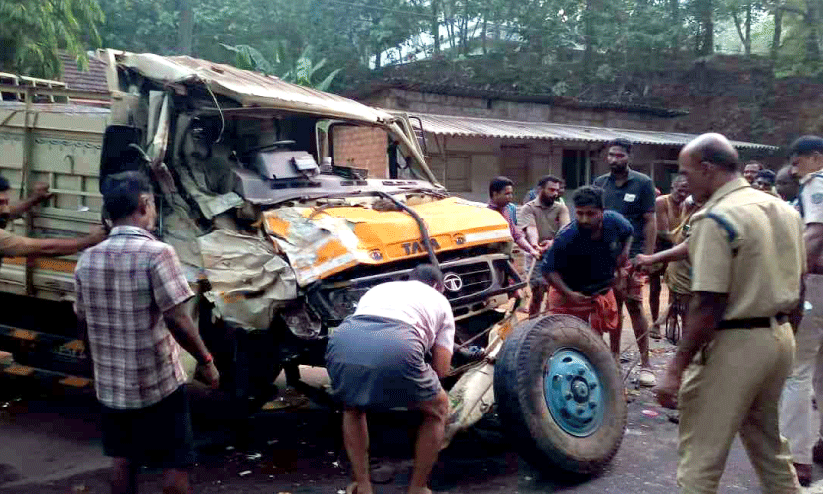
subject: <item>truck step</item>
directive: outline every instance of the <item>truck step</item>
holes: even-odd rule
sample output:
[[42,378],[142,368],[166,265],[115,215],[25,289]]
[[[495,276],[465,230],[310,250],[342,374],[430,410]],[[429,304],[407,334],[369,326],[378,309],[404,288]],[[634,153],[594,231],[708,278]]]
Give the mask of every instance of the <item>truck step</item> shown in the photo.
[[0,361],[0,374],[5,378],[22,379],[28,379],[36,381],[43,387],[52,389],[61,388],[68,388],[74,390],[89,390],[93,388],[93,380],[85,377],[67,374],[61,372],[38,368],[20,364],[14,361],[11,356],[4,356]]
[[43,368],[67,374],[81,374],[90,375],[90,360],[83,341],[65,336],[19,328],[0,324],[0,350],[11,352],[14,356],[17,363],[29,366]]

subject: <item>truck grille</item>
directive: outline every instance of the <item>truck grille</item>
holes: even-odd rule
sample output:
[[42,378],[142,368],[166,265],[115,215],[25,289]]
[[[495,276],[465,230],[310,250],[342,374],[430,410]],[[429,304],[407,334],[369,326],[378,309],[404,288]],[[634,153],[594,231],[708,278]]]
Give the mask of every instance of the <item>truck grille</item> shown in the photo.
[[444,294],[450,301],[479,293],[491,287],[493,283],[493,278],[491,266],[488,262],[479,262],[476,263],[444,267],[444,280],[446,284],[446,290]]
[[[484,308],[485,297],[504,289],[509,282],[506,268],[509,264],[508,256],[504,254],[491,254],[468,259],[457,259],[441,262],[446,288],[444,294],[452,305],[456,317],[465,313]],[[407,279],[412,267],[405,267],[396,270],[353,279],[320,284],[308,293],[313,308],[322,319],[331,322],[340,321],[354,311],[361,296],[370,288],[378,284],[390,281]]]

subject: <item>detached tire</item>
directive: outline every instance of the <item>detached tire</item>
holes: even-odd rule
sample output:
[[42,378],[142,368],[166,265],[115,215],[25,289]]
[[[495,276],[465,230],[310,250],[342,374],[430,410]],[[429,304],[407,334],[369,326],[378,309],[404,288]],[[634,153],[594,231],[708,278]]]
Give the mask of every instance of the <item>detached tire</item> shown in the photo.
[[624,389],[619,369],[603,339],[584,322],[576,317],[563,315],[550,315],[528,321],[514,328],[502,347],[495,364],[494,391],[502,425],[512,436],[513,442],[524,459],[539,469],[552,465],[566,471],[582,474],[591,474],[600,470],[616,455],[626,429],[627,409]]

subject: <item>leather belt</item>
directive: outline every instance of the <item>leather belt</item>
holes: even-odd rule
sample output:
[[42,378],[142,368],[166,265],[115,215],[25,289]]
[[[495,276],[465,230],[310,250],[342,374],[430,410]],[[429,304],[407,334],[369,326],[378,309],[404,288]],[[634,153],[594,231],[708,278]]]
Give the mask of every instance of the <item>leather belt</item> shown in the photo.
[[[725,320],[720,321],[717,327],[718,330],[727,329],[743,329],[766,328],[771,327],[771,317],[755,317],[753,318],[745,318]],[[784,313],[780,313],[774,316],[778,324],[783,324],[789,322],[789,316]]]

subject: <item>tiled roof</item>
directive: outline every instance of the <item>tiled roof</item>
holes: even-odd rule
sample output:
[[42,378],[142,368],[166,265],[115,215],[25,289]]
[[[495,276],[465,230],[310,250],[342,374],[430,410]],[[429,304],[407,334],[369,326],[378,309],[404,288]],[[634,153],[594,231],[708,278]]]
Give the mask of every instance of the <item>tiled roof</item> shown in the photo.
[[63,66],[63,71],[61,79],[66,84],[69,89],[97,92],[109,92],[106,75],[106,63],[103,61],[93,56],[89,57],[89,71],[81,71],[78,67],[76,59],[67,52],[61,52],[59,56]]

